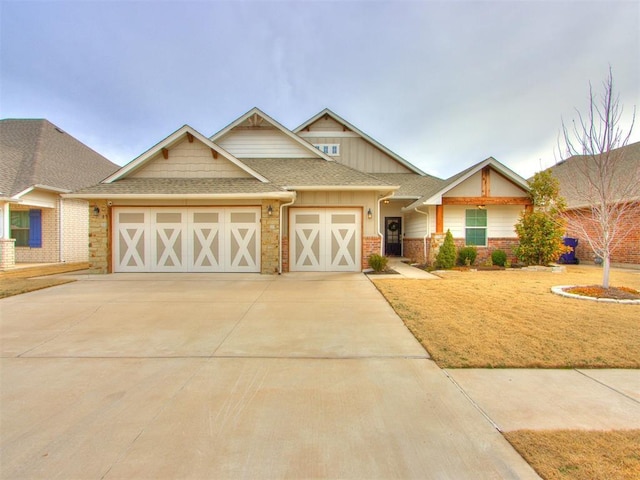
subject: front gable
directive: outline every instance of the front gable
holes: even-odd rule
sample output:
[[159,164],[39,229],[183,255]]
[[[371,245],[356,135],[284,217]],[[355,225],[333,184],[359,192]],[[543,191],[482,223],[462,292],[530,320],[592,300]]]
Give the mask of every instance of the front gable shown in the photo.
[[185,136],[167,148],[163,148],[154,155],[140,168],[131,173],[127,178],[251,178],[250,174],[201,142],[191,137],[191,141]]
[[[329,154],[338,162],[366,173],[413,173],[424,175],[422,171],[369,136],[348,122],[329,110],[325,109],[298,127],[294,131],[308,142],[321,148],[327,147]],[[333,148],[335,153],[331,154],[332,148],[336,144],[338,148]]]
[[212,140],[237,158],[294,158],[298,159],[315,158],[321,158],[332,162],[332,159],[258,109],[254,108],[211,137]]
[[187,125],[185,125],[103,181],[107,184],[127,178],[131,179],[140,178],[253,178],[265,183],[267,179],[241,162],[227,151]]
[[460,183],[443,194],[443,198],[490,197],[528,197],[528,193],[525,189],[508,179],[495,169],[489,166],[476,172]]

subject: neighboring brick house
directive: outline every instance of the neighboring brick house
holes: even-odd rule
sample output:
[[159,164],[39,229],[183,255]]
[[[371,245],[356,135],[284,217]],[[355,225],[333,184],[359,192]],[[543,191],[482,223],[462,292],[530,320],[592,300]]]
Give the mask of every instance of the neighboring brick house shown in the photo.
[[0,123],[0,269],[8,269],[21,262],[32,263],[87,262],[88,258],[88,204],[86,200],[61,198],[61,194],[96,183],[115,171],[117,166],[45,119],[2,119]]
[[479,246],[485,256],[491,248],[509,247],[518,240],[513,225],[529,201],[527,182],[491,157],[446,180],[430,176],[329,110],[325,109],[292,131],[255,107],[209,138],[186,125],[96,185],[84,188],[63,197],[87,200],[99,215],[90,217],[90,263],[94,272],[226,272],[359,271],[367,267],[370,254],[403,255],[417,261],[427,261],[447,229],[451,229],[459,243]]
[[[619,266],[640,266],[640,187],[640,141],[632,144],[610,151],[611,158],[615,159],[615,164],[612,169],[613,174],[606,180],[614,187],[610,189],[614,204],[624,204],[626,212],[622,217],[619,230],[629,233],[611,254],[611,264]],[[593,163],[592,157],[581,155],[577,155],[560,162],[550,169],[554,176],[559,180],[561,189],[561,196],[565,198],[568,208],[566,214],[569,220],[567,236],[579,239],[576,256],[581,262],[594,262],[595,255],[586,238],[575,225],[585,213],[590,217],[590,188],[582,172]],[[621,191],[632,192],[626,195],[620,193]],[[587,232],[592,231],[585,222]]]

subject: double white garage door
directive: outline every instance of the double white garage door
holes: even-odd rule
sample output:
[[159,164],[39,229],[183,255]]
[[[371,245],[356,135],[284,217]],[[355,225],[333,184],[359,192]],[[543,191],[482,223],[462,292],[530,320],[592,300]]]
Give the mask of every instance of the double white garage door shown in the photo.
[[114,208],[114,271],[119,272],[260,272],[260,207],[214,208],[189,208]]
[[[115,272],[260,272],[261,242],[260,207],[244,207],[140,208],[114,207],[113,263]],[[290,221],[290,271],[361,271],[361,209],[296,208],[291,210]]]

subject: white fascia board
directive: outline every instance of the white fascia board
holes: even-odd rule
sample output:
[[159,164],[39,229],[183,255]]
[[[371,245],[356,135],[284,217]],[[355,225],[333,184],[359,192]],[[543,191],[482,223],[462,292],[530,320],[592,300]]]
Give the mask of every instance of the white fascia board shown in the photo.
[[68,189],[64,189],[56,187],[49,186],[45,185],[37,184],[32,187],[36,189],[44,190],[56,193],[69,193],[73,190]]
[[222,200],[259,199],[280,199],[287,200],[296,198],[295,192],[270,192],[268,193],[261,193],[243,194],[239,193],[223,194],[109,194],[105,193],[97,194],[77,194],[71,193],[62,195],[63,198],[84,199],[174,199],[201,199]]
[[110,176],[100,183],[111,183],[125,177],[130,173],[140,168],[148,161],[160,152],[163,148],[167,148],[188,133],[192,135],[200,141],[206,146],[213,149],[229,161],[254,177],[263,183],[269,183],[269,180],[264,177],[254,170],[250,168],[228,152],[188,125],[185,125],[152,147],[132,161]]
[[221,130],[210,137],[210,140],[214,142],[221,138],[250,117],[255,114],[261,117],[279,130],[287,136],[317,156],[327,161],[334,162],[335,160],[322,152],[292,131],[288,129],[256,107],[255,107]]
[[421,175],[425,175],[427,174],[386,147],[344,119],[327,108],[325,109],[293,130],[297,134],[302,130],[316,121],[326,114],[331,117],[337,122],[342,124],[352,131],[356,133],[368,142],[404,166]]
[[392,192],[398,190],[401,186],[348,186],[350,185],[342,186],[336,186],[332,185],[328,186],[324,185],[318,185],[316,186],[284,186],[283,189],[294,191],[375,191]]

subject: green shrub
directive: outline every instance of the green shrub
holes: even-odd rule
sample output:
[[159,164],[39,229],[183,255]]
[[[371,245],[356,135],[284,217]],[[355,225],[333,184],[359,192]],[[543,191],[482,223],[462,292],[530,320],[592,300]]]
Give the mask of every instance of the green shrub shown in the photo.
[[502,250],[497,249],[499,250],[494,250],[491,255],[492,263],[495,265],[502,266],[500,267],[505,267],[507,262],[507,257],[506,253]]
[[452,234],[451,234],[450,230],[447,230],[444,241],[439,250],[435,260],[435,268],[450,269],[455,265],[456,255],[456,249]]
[[377,254],[372,254],[369,258],[369,264],[372,269],[376,272],[381,272],[385,270],[387,266],[388,262],[388,257]]
[[458,265],[464,265],[468,266],[473,265],[476,259],[477,255],[477,248],[472,246],[465,247],[459,248],[457,261]]

